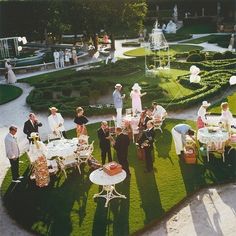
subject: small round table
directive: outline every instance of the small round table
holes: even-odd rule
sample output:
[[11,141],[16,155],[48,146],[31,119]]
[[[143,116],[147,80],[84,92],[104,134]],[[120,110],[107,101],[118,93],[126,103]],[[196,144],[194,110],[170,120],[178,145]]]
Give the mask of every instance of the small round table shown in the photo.
[[218,143],[227,141],[229,138],[229,133],[221,130],[220,129],[215,132],[209,132],[207,127],[203,127],[205,128],[200,128],[197,133],[197,138],[200,142],[205,144],[210,143]]
[[110,200],[114,199],[115,198],[122,198],[126,199],[126,196],[121,194],[117,192],[115,188],[115,184],[117,184],[123,181],[126,177],[126,173],[123,169],[122,172],[113,176],[111,176],[107,174],[101,168],[94,171],[90,174],[89,178],[91,182],[98,185],[102,185],[102,191],[97,194],[95,194],[93,198],[100,197],[102,197],[106,199],[105,207],[107,207]]

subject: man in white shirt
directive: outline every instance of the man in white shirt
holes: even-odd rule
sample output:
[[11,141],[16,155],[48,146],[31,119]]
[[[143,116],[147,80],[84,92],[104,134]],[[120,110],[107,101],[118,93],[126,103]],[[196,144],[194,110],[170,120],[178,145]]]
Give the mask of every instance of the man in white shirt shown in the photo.
[[160,120],[164,120],[167,115],[167,113],[165,109],[160,105],[159,105],[155,102],[153,102],[152,105],[153,108],[152,115],[154,118],[160,118]]
[[56,107],[52,107],[48,109],[51,111],[51,114],[48,118],[49,126],[51,130],[55,136],[60,136],[62,134],[64,138],[67,138],[65,131],[64,122],[64,120],[60,113],[57,113],[58,109]]
[[11,166],[12,178],[12,182],[16,183],[20,183],[21,181],[19,180],[23,178],[23,176],[19,176],[19,157],[20,153],[16,138],[15,136],[17,132],[17,127],[15,126],[10,126],[9,128],[9,132],[6,136],[5,139],[5,143],[6,155],[10,162]]
[[56,49],[53,54],[55,66],[56,69],[60,68],[59,67],[59,53]]

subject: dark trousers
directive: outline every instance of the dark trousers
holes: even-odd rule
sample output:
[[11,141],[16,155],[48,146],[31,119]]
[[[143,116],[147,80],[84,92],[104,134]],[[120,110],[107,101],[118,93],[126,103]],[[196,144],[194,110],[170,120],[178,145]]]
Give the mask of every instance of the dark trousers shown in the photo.
[[108,155],[108,161],[111,162],[112,160],[111,151],[110,147],[109,149],[101,149],[101,155],[102,161],[102,165],[104,165],[106,161],[106,155]]
[[13,180],[17,180],[19,177],[19,158],[18,158],[14,160],[13,159],[9,159],[11,166],[12,178]]
[[145,155],[146,167],[147,171],[151,171],[153,170],[153,166],[152,153],[152,149],[150,148],[145,148]]
[[120,165],[122,165],[122,170],[123,168],[126,172],[128,176],[130,173],[128,160],[126,155],[126,158],[125,156],[121,156],[117,155],[117,158]]

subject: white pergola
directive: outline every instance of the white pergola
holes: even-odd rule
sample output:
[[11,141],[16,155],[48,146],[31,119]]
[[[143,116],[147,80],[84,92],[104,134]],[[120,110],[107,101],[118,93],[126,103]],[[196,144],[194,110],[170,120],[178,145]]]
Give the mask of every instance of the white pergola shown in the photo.
[[9,42],[9,41],[13,41],[14,49],[16,53],[16,57],[17,56],[19,55],[19,51],[23,50],[22,49],[22,48],[23,47],[19,46],[19,42],[23,42],[21,43],[26,44],[27,42],[26,37],[8,37],[6,38],[0,38],[0,49],[1,57],[4,58],[8,58],[10,57],[9,48],[10,50],[9,45],[10,47]]

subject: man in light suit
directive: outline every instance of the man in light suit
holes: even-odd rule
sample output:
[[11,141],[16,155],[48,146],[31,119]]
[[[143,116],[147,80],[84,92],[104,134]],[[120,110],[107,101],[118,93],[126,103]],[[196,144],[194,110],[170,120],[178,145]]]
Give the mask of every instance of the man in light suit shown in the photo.
[[6,155],[10,162],[11,166],[12,178],[12,182],[16,183],[20,183],[21,181],[19,180],[23,178],[23,176],[19,176],[19,157],[20,153],[19,149],[15,135],[17,132],[17,127],[13,126],[10,126],[9,128],[9,132],[6,136],[5,139],[5,143]]
[[51,130],[55,136],[60,136],[60,133],[62,133],[63,137],[67,139],[67,138],[64,125],[64,120],[60,113],[57,113],[58,109],[56,107],[52,107],[48,109],[51,111],[51,114],[48,118],[48,120],[49,126]]
[[113,93],[113,97],[114,105],[116,109],[117,115],[117,122],[116,126],[119,127],[121,127],[122,119],[122,115],[123,101],[124,97],[125,99],[125,94],[122,95],[122,97],[120,92],[122,88],[122,85],[120,84],[116,84],[115,87],[115,89]]

